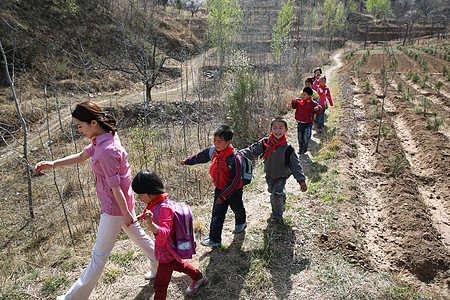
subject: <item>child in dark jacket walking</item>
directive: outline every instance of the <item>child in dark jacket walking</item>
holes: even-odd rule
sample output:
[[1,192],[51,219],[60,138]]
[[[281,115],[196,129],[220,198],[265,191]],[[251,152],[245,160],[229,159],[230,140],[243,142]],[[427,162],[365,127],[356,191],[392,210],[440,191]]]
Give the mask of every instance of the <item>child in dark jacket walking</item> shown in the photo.
[[297,130],[299,146],[299,154],[303,154],[306,153],[311,136],[311,132],[314,119],[314,114],[320,114],[322,107],[318,104],[312,99],[313,91],[311,87],[305,87],[303,90],[301,99],[292,99],[291,105],[293,109],[296,109],[295,116],[296,121],[297,119]]
[[[168,201],[169,194],[165,193],[164,186],[160,178],[153,171],[145,170],[138,173],[132,181],[132,188],[140,200],[147,204],[147,206],[143,213],[137,219],[145,219],[150,229],[155,236],[155,255],[156,259],[159,263],[158,268],[154,282],[154,292],[155,290],[154,300],[162,300],[166,299],[168,286],[174,270],[180,272],[187,274],[193,280],[186,290],[186,294],[191,295],[197,291],[201,285],[207,282],[207,276],[187,262],[183,261],[176,251],[172,247],[168,240],[175,240],[174,217],[174,213]],[[159,205],[158,213],[155,213],[156,207]]]
[[287,121],[282,118],[274,118],[271,123],[271,136],[264,138],[245,149],[240,150],[240,153],[250,159],[254,159],[261,156],[264,161],[264,170],[266,174],[266,181],[268,185],[268,190],[271,194],[271,198],[272,214],[270,220],[271,223],[279,223],[283,221],[282,217],[284,209],[284,204],[286,200],[285,187],[286,181],[292,173],[299,184],[302,191],[305,192],[307,188],[303,171],[294,148],[286,139],[285,133],[288,131]]
[[[242,158],[237,155],[235,149],[231,144],[234,132],[229,126],[220,125],[214,133],[214,146],[209,146],[196,154],[189,157],[181,162],[182,165],[194,165],[200,163],[206,163],[211,161],[210,174],[216,187],[215,191],[209,237],[201,241],[201,245],[212,247],[219,247],[221,244],[221,235],[226,213],[228,209],[228,205],[230,206],[235,215],[235,228],[233,233],[240,233],[247,227],[246,214],[242,198],[243,190],[242,174],[243,170],[243,165]],[[213,149],[212,158],[210,155]]]

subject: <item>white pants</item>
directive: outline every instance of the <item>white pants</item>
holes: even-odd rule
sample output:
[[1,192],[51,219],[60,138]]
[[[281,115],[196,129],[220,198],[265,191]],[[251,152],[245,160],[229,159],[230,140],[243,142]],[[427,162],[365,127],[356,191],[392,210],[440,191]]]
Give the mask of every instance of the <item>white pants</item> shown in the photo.
[[125,226],[122,216],[111,216],[102,212],[99,224],[97,238],[92,253],[92,258],[89,264],[78,279],[72,286],[66,295],[58,297],[57,299],[76,300],[83,300],[88,299],[102,273],[110,253],[118,237],[121,227],[132,241],[140,247],[151,263],[151,270],[156,273],[158,265],[154,255],[154,243],[140,226],[138,222],[132,224],[128,227]]

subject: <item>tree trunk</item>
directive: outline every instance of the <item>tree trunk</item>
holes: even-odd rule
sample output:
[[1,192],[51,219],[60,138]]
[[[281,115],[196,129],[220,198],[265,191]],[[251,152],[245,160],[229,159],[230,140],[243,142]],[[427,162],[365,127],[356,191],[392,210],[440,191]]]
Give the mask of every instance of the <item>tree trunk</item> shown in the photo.
[[23,158],[25,162],[26,174],[27,174],[28,196],[28,207],[31,218],[34,218],[34,214],[32,194],[31,177],[30,166],[28,161],[27,150],[27,125],[22,115],[17,97],[14,86],[14,81],[11,77],[9,72],[7,58],[4,50],[0,40],[0,49],[3,57],[3,61],[5,66],[5,70],[8,81],[10,85],[15,104],[23,130],[23,137],[24,141],[23,146]]
[[406,25],[406,29],[404,39],[402,45],[404,47],[406,43],[406,41],[408,34],[409,26],[409,22],[407,22]]

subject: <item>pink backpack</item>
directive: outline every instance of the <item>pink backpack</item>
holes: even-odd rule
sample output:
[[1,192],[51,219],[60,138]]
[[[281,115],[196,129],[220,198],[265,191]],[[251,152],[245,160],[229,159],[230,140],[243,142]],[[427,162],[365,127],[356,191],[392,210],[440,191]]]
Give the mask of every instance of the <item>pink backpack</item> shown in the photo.
[[159,217],[159,209],[163,203],[164,204],[171,208],[174,214],[173,223],[173,230],[175,230],[175,239],[173,242],[169,236],[168,241],[171,246],[178,254],[181,258],[186,259],[190,259],[196,252],[196,245],[193,226],[193,218],[191,210],[189,206],[185,202],[179,203],[168,200],[165,200],[155,206],[155,220],[159,226],[158,215]]

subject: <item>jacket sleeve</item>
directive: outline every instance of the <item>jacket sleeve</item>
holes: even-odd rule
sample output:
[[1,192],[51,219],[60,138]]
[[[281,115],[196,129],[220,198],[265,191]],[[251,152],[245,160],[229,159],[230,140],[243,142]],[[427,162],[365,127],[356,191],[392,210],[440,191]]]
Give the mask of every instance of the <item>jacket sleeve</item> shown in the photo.
[[244,156],[251,160],[254,159],[258,158],[260,155],[264,153],[264,149],[265,147],[263,143],[263,139],[260,140],[249,147],[241,150],[239,150],[239,153]]
[[326,96],[331,106],[333,106],[333,101],[331,95],[331,93],[328,87],[327,90]]
[[186,165],[193,165],[201,163],[206,163],[210,161],[211,161],[209,154],[210,148],[213,146],[210,146],[193,155],[188,157],[184,161]]
[[296,109],[297,105],[297,99],[295,98],[294,97],[291,101],[291,103],[292,109]]
[[304,174],[298,157],[294,150],[291,154],[289,163],[289,167],[294,177],[297,181],[299,183],[305,182],[306,178]]
[[242,183],[242,158],[241,158],[237,155],[230,155],[231,163],[230,175],[230,179],[228,183],[221,192],[222,193],[218,196],[221,198],[226,200],[230,195],[234,191],[238,188],[242,186],[241,181]]
[[319,102],[313,102],[315,103],[314,108],[317,107],[319,107],[319,110],[318,111],[314,111],[314,113],[318,115],[319,114],[322,112],[323,108],[320,104],[317,103]]

